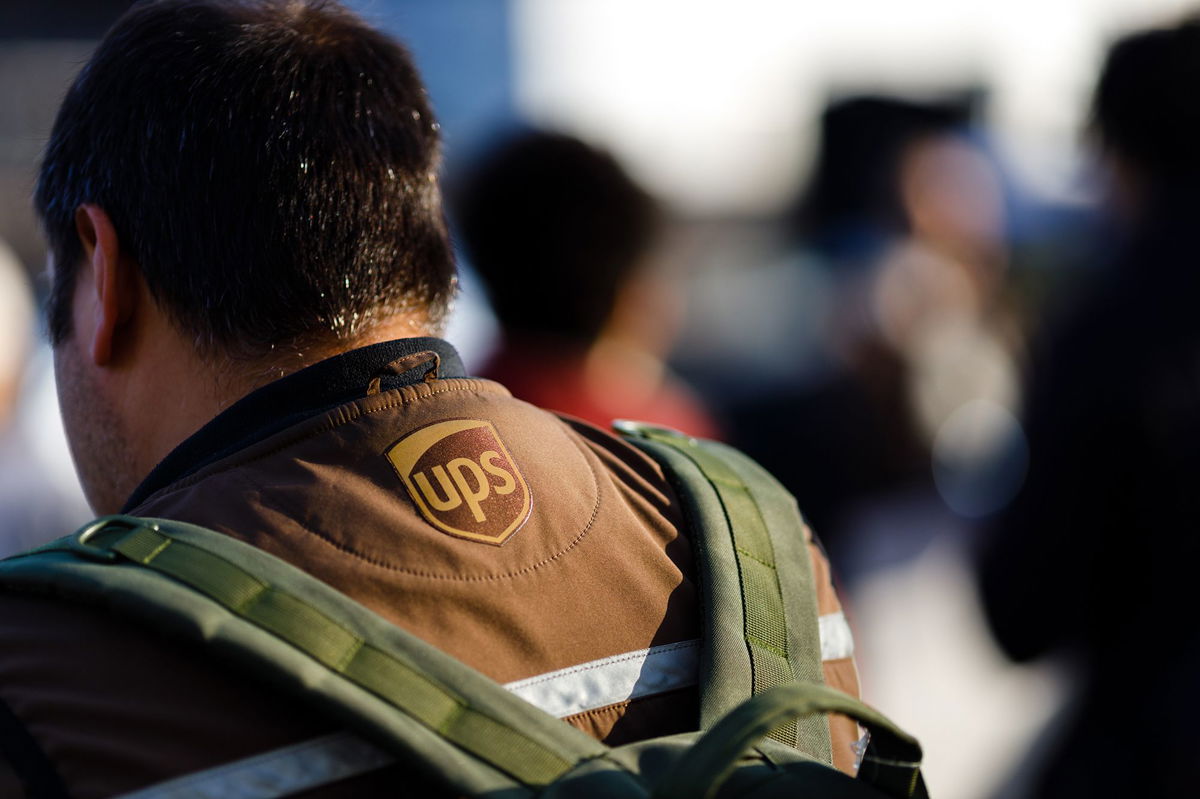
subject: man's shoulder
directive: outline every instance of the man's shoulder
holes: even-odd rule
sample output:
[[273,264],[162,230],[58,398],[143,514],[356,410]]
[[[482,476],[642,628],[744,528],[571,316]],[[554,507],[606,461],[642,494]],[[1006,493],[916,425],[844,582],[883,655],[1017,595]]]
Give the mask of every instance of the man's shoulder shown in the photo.
[[[404,497],[410,474],[463,458],[479,463],[479,472],[500,490],[507,484],[492,467],[510,470],[517,482],[535,477],[543,492],[565,485],[593,482],[599,472],[619,481],[654,469],[651,459],[613,433],[572,417],[559,415],[515,398],[500,384],[485,378],[456,377],[408,386],[358,398],[302,420],[263,439],[236,450],[154,493],[129,513],[173,517],[181,498],[218,491],[232,504],[249,501],[282,484],[318,499],[331,490],[338,495],[323,497],[338,506],[356,488]],[[437,488],[434,470],[427,476]],[[489,499],[508,495],[490,492]]]
[[297,711],[292,704],[218,665],[198,647],[166,637],[93,605],[67,599],[0,593],[0,700],[27,730],[64,779],[72,795],[108,796],[328,732],[321,720]]

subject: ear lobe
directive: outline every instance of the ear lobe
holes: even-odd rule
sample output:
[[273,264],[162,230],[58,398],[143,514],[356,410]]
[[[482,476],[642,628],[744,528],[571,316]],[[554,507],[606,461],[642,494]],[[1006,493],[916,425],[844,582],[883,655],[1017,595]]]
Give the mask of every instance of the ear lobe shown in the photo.
[[108,365],[112,360],[123,324],[131,318],[137,299],[133,272],[137,269],[128,259],[124,258],[115,228],[106,212],[97,205],[85,204],[77,209],[75,218],[77,231],[84,250],[84,256],[92,272],[95,309],[91,348],[92,361],[99,366]]

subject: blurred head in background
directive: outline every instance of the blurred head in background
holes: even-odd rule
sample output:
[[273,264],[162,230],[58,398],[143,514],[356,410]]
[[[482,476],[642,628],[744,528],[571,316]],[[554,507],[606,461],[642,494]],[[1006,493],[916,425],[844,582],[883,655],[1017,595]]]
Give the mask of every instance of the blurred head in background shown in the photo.
[[6,243],[0,240],[0,431],[6,430],[12,423],[20,395],[25,369],[32,350],[34,327],[33,295],[23,265]]
[[1138,217],[1137,209],[1149,203],[1177,202],[1183,194],[1193,193],[1200,178],[1200,105],[1196,100],[1200,77],[1200,18],[1193,17],[1174,27],[1145,30],[1124,37],[1109,50],[1094,96],[1092,130],[1113,173],[1116,207],[1127,215]]
[[969,101],[925,102],[886,96],[864,95],[832,101],[821,115],[814,174],[797,207],[795,226],[809,244],[841,262],[872,256],[874,249],[893,237],[908,232],[909,225],[900,178],[910,148],[923,141],[955,134],[969,125],[973,111]]
[[674,426],[696,434],[710,434],[714,431],[690,393],[666,374],[663,361],[678,331],[682,311],[675,290],[651,257],[663,227],[659,204],[632,179],[612,155],[575,138],[554,132],[526,131],[503,142],[483,156],[455,193],[455,216],[469,259],[485,282],[504,335],[504,345],[483,372],[507,384],[517,397],[606,425],[615,417],[627,416]]
[[40,389],[46,375],[45,364],[35,359],[36,318],[33,293],[26,269],[5,241],[0,240],[0,558],[66,534],[89,516],[77,486],[65,478],[59,466],[66,453],[51,393],[45,396]]
[[969,90],[939,101],[880,96],[853,97],[833,103],[821,117],[822,140],[816,172],[801,207],[799,223],[814,247],[828,259],[844,284],[842,310],[835,322],[841,356],[888,418],[884,426],[899,433],[911,429],[914,462],[924,464],[925,452],[951,417],[967,403],[982,399],[1012,410],[1016,402],[1016,378],[1005,321],[996,315],[1007,258],[1005,195],[1000,170],[971,126],[978,97]]
[[621,298],[621,291],[640,271],[659,231],[659,210],[654,200],[630,178],[611,155],[565,134],[538,131],[519,134],[490,151],[463,181],[455,213],[471,262],[487,283],[490,301],[507,335],[537,336],[587,347],[603,335]]

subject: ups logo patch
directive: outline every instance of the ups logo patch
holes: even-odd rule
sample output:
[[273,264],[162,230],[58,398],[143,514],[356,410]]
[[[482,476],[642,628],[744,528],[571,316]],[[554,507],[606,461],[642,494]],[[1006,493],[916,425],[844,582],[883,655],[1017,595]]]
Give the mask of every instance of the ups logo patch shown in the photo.
[[531,513],[532,497],[525,481],[491,423],[482,420],[456,419],[427,425],[407,435],[389,448],[386,454],[422,516],[437,529],[453,536],[499,546],[524,525]]

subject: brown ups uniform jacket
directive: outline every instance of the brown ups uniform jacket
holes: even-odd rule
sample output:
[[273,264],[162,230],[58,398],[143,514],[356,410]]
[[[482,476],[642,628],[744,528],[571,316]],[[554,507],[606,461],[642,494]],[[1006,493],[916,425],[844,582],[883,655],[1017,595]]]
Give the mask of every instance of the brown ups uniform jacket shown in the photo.
[[[462,377],[457,354],[439,339],[409,339],[349,352],[274,383],[240,402],[167,457],[132,497],[128,512],[204,525],[268,551],[328,583],[369,608],[499,682],[536,686],[545,679],[587,677],[623,655],[673,657],[697,646],[700,630],[690,547],[676,498],[657,464],[626,443],[584,423],[565,420],[514,399],[498,383]],[[200,649],[160,637],[98,609],[56,600],[0,594],[0,703],[22,723],[75,798],[99,799],[334,732],[337,725],[213,662]],[[558,708],[571,724],[611,744],[696,728],[698,712],[694,678],[649,696],[591,697],[607,705]],[[393,767],[308,793],[319,797],[380,795],[411,779]],[[845,640],[834,641],[825,676],[830,684],[857,695],[856,673]],[[842,620],[825,561],[814,545],[822,623]],[[854,725],[842,719],[833,724],[836,762],[851,769]],[[0,755],[0,797],[21,795]]]

